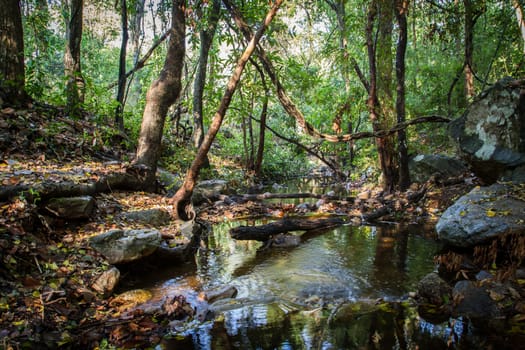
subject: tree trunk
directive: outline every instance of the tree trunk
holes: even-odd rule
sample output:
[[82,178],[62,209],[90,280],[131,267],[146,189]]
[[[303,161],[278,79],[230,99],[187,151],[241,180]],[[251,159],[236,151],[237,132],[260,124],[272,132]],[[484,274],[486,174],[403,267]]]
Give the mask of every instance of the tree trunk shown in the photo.
[[117,96],[116,98],[117,102],[117,106],[115,112],[115,126],[118,131],[124,133],[124,121],[123,117],[125,93],[126,87],[126,61],[128,37],[128,27],[127,4],[126,0],[120,0],[121,12],[121,19],[122,37],[120,53],[119,64],[118,83]]
[[523,53],[525,56],[525,23],[523,9],[518,0],[514,0],[512,1],[515,12],[518,25],[521,35],[523,42],[524,47],[523,49]]
[[465,80],[465,97],[468,103],[475,96],[474,83],[473,60],[474,42],[473,44],[474,28],[475,21],[474,16],[474,10],[472,0],[464,0],[464,9],[465,13],[464,18],[464,46],[465,64],[464,68]]
[[245,66],[264,32],[273,19],[283,0],[275,0],[264,21],[250,41],[242,56],[238,60],[237,65],[229,81],[217,111],[214,116],[208,131],[201,145],[198,150],[196,157],[187,173],[183,184],[172,198],[175,209],[175,213],[178,218],[186,221],[194,218],[195,214],[191,205],[191,198],[200,170],[203,165],[209,150],[221,125]]
[[[370,85],[368,101],[367,103],[374,131],[386,130],[393,126],[392,91],[391,80],[392,82],[392,54],[391,50],[392,30],[392,13],[393,11],[392,2],[388,0],[378,0],[371,3],[369,9],[366,31],[370,74]],[[397,179],[397,160],[393,135],[384,137],[377,138],[376,141],[380,165],[383,177],[383,190],[388,193],[393,191],[395,187]],[[374,34],[374,24],[377,18],[379,36],[376,41]]]
[[199,60],[193,89],[193,121],[194,119],[193,143],[196,148],[200,147],[204,139],[203,106],[203,98],[206,79],[206,73],[208,66],[208,61],[209,53],[220,15],[221,0],[213,0],[213,4],[207,21],[208,25],[207,29],[202,29],[199,34],[200,40]]
[[2,99],[4,104],[15,105],[20,105],[28,99],[24,89],[25,85],[24,54],[24,48],[23,31],[21,15],[20,2],[15,0],[0,0],[0,5],[2,9],[0,16],[0,105]]
[[[405,56],[407,45],[407,18],[408,4],[409,0],[395,0],[395,11],[398,24],[398,40],[396,52],[396,78],[397,84],[396,105],[397,123],[402,123],[406,121],[405,100]],[[410,177],[408,163],[407,139],[405,130],[400,130],[397,135],[398,137],[399,175],[399,187],[401,191],[405,191],[410,186]]]
[[[379,10],[378,22],[379,30],[379,35],[376,46],[377,83],[377,91],[380,109],[380,119],[378,124],[379,128],[383,130],[391,128],[395,123],[394,91],[393,66],[392,41],[394,6],[394,0],[378,0]],[[381,168],[383,176],[383,188],[385,192],[391,192],[395,189],[398,179],[398,159],[396,149],[396,135],[395,134],[377,140]]]
[[141,41],[144,35],[144,10],[145,0],[135,0],[135,9],[130,19],[130,31],[131,41],[133,53],[133,61],[136,65],[140,58],[141,46]]
[[166,116],[169,108],[176,100],[179,96],[181,88],[181,80],[185,51],[185,0],[172,0],[172,21],[171,34],[168,46],[168,50],[163,68],[160,73],[158,78],[153,82],[148,91],[146,97],[146,105],[144,111],[138,143],[137,152],[133,165],[135,166],[141,165],[147,168],[145,179],[145,190],[156,190],[156,175],[157,163],[160,157],[162,136]]
[[48,5],[47,0],[36,0],[35,6],[36,7],[34,15],[38,16],[39,20],[37,25],[36,23],[32,25],[32,33],[35,39],[33,56],[34,55],[38,57],[47,52],[49,45],[49,38],[52,34],[48,28],[51,18]]
[[[348,37],[346,7],[346,0],[339,0],[333,1],[329,0],[325,0],[335,13],[337,20],[337,24],[339,32],[339,48],[341,56],[341,74],[345,83],[345,98],[348,99],[350,95],[351,82],[350,79],[350,69],[351,65],[357,66],[357,71],[361,72],[355,60],[351,58],[348,52]],[[349,110],[350,104],[350,100],[346,100],[343,106],[341,106],[332,123],[332,129],[335,133],[340,134],[343,132],[343,124],[344,117]],[[354,146],[354,141],[350,140],[347,144],[348,157],[343,159],[342,164],[345,165],[352,164],[354,156],[353,152]],[[349,134],[353,132],[351,119],[346,123],[348,132]]]
[[264,90],[264,94],[262,103],[262,107],[259,120],[259,137],[257,150],[254,167],[254,172],[256,177],[260,177],[261,175],[264,152],[265,134],[268,105],[269,100],[268,95],[269,93],[264,74],[258,65],[254,64],[261,78],[261,82]]
[[[136,0],[134,8],[129,19],[130,42],[132,47],[133,64],[134,68],[138,66],[141,59],[141,49],[144,38],[144,20],[145,12],[144,8],[145,4],[145,0]],[[133,105],[140,97],[140,93],[142,89],[141,78],[136,78],[132,77],[128,82],[129,85],[126,100],[131,102]],[[126,74],[126,78],[131,76],[128,71]]]
[[81,45],[83,26],[83,0],[71,0],[69,16],[67,20],[66,33],[67,38],[64,59],[65,74],[67,79],[66,86],[66,93],[67,101],[66,112],[70,115],[76,117],[80,117],[80,107],[84,100],[84,81],[81,72]]

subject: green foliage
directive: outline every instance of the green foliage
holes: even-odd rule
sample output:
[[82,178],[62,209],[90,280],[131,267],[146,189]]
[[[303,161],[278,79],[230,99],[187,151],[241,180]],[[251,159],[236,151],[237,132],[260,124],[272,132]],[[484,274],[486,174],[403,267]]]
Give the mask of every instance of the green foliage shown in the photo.
[[[347,134],[350,124],[353,132],[371,130],[366,104],[367,93],[354,68],[355,62],[368,80],[368,66],[365,35],[367,0],[347,0],[344,15],[340,17],[327,2],[302,2],[285,4],[265,35],[263,43],[285,89],[310,123],[323,132],[332,133],[332,121],[342,106],[347,104],[348,108],[341,114],[343,131]],[[418,1],[411,4],[409,20],[409,44],[406,56],[406,97],[407,119],[425,115],[459,116],[467,106],[464,94],[464,78],[460,72],[464,59],[464,3],[446,0],[435,3]],[[82,42],[82,73],[87,86],[83,108],[93,115],[103,134],[93,143],[108,142],[117,135],[112,129],[114,114],[120,40],[118,14],[111,3],[97,2],[89,4],[91,12],[85,12],[85,24]],[[30,0],[23,2],[27,91],[37,100],[60,106],[65,105],[65,83],[63,61],[66,8],[60,4]],[[478,91],[505,75],[520,77],[525,75],[522,38],[515,20],[512,6],[501,1],[491,2],[477,2],[482,5],[474,30],[474,68],[478,80],[474,83]],[[243,127],[249,116],[259,117],[264,91],[259,73],[252,64],[248,64],[242,78],[240,90],[235,93],[224,124],[233,137],[228,139],[221,132],[211,151],[212,163],[222,165],[209,170],[208,176],[229,172],[232,177],[243,173],[245,154]],[[375,139],[362,139],[354,143],[355,158],[349,163],[349,145],[328,143],[313,139],[297,129],[294,119],[286,115],[276,99],[270,81],[266,78],[271,94],[268,114],[271,126],[287,137],[295,139],[309,147],[315,146],[327,158],[336,159],[355,177],[368,170],[377,168]],[[205,125],[209,124],[219,104],[228,78],[245,43],[241,35],[235,32],[230,17],[223,14],[211,49],[203,104]],[[162,68],[165,57],[165,42],[151,56],[144,67],[131,78],[125,109],[125,126],[129,139],[123,142],[131,149],[138,137],[145,103],[145,93]],[[192,102],[191,89],[199,48],[198,31],[206,27],[210,5],[196,2],[188,6],[188,48],[182,96],[178,102],[187,109],[180,122],[192,124]],[[265,157],[263,163],[263,176],[289,176],[307,171],[309,166],[305,153],[267,133]],[[408,129],[409,153],[451,152],[450,142],[442,125],[419,125]],[[182,174],[192,162],[194,152],[187,139],[176,138],[168,116],[163,145],[163,160],[165,165]],[[267,2],[236,2],[249,25],[256,27],[268,9]],[[163,1],[146,9],[155,21],[155,38],[169,21],[170,2]],[[258,124],[253,122],[253,139],[245,142],[258,144]],[[152,41],[149,37],[141,48],[143,53]],[[134,14],[133,2],[128,2],[129,14]],[[128,69],[133,66],[131,51],[128,56]],[[346,43],[345,51],[340,47],[343,39]],[[392,45],[395,51],[396,38],[394,34]],[[341,33],[341,18],[345,23]],[[99,16],[102,12],[113,16]]]

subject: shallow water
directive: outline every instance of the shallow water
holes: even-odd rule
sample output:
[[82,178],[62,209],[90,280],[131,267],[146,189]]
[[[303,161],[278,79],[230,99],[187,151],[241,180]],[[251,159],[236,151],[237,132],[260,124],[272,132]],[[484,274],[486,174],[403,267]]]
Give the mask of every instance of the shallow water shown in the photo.
[[[236,241],[230,238],[229,229],[238,225],[258,225],[268,222],[256,221],[230,221],[214,225],[205,249],[200,251],[194,264],[171,267],[139,276],[135,288],[149,288],[159,308],[166,296],[183,294],[191,304],[199,305],[197,296],[200,291],[227,285],[235,286],[238,290],[237,298],[213,303],[214,314],[206,322],[173,323],[172,330],[157,348],[169,350],[194,349],[441,349],[497,348],[501,350],[519,348],[522,342],[513,342],[499,334],[477,333],[466,319],[448,319],[441,323],[432,323],[421,317],[407,295],[415,290],[419,279],[435,269],[433,258],[439,247],[436,241],[433,225],[344,226],[317,233],[301,234],[301,245],[292,248],[260,250],[262,243],[254,241]],[[318,182],[300,179],[285,186],[271,186],[265,190],[272,192],[301,192],[326,193],[331,190],[347,195],[346,191]],[[286,200],[297,204],[307,200]]]
[[[158,349],[331,349],[378,348],[385,349],[446,348],[446,342],[456,335],[453,327],[433,325],[420,318],[414,308],[398,302],[406,299],[409,292],[414,291],[418,281],[435,268],[432,258],[438,248],[432,229],[416,226],[345,226],[312,235],[304,234],[300,245],[292,248],[259,250],[261,243],[252,241],[236,241],[230,238],[229,229],[244,222],[227,222],[215,226],[208,240],[208,248],[199,253],[196,266],[179,267],[164,273],[162,281],[148,286],[158,300],[169,294],[184,294],[190,302],[195,302],[198,291],[231,284],[240,291],[235,299],[217,303],[214,321],[198,322],[173,326],[173,334],[160,345]],[[159,276],[152,273],[147,279],[158,282]],[[380,308],[374,306],[377,300],[387,301]],[[352,304],[348,312],[342,310]]]
[[209,242],[209,251],[201,255],[197,273],[203,284],[208,287],[213,285],[232,284],[238,288],[240,297],[250,297],[254,299],[268,297],[301,303],[306,299],[317,296],[327,302],[332,302],[341,298],[347,299],[374,298],[397,299],[413,289],[419,279],[434,268],[432,258],[437,247],[433,239],[426,238],[418,232],[418,227],[398,227],[344,226],[310,237],[303,236],[302,244],[293,248],[257,251],[261,243],[230,240],[228,230],[235,224],[229,223],[216,226],[212,238]]
[[[420,316],[412,300],[406,296],[416,289],[417,282],[434,268],[433,257],[439,248],[432,227],[391,225],[378,227],[366,226],[356,227],[344,226],[317,233],[306,233],[301,236],[301,244],[297,247],[261,250],[261,243],[253,241],[236,241],[230,238],[229,228],[248,222],[226,222],[215,226],[208,239],[207,248],[200,251],[194,264],[190,263],[149,272],[138,277],[134,288],[147,288],[154,296],[148,303],[159,309],[166,297],[182,294],[199,309],[202,304],[198,299],[198,292],[222,286],[235,286],[239,292],[236,298],[220,300],[212,304],[206,321],[176,322],[171,323],[171,331],[156,348],[169,350],[192,349],[473,349],[518,349],[523,343],[522,338],[503,333],[493,334],[474,329],[466,319],[448,319],[433,323]],[[259,220],[248,224],[262,224]]]

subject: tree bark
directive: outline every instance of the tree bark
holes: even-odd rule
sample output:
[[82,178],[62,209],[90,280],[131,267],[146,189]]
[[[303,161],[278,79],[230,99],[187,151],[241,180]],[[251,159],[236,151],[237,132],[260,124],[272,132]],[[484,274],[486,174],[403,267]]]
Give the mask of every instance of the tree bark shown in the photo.
[[[396,52],[396,80],[397,84],[396,91],[396,105],[397,123],[402,123],[406,121],[405,98],[405,56],[407,45],[407,13],[409,0],[395,0],[395,11],[398,24],[398,40]],[[401,130],[397,132],[398,146],[399,168],[399,187],[401,191],[405,191],[410,186],[410,177],[408,163],[407,139],[405,130]]]
[[[378,10],[377,23],[378,27],[378,36],[375,47],[377,71],[377,79],[376,83],[380,112],[379,118],[375,124],[376,130],[380,130],[388,129],[394,125],[396,120],[394,102],[393,56],[392,51],[392,41],[394,6],[394,0],[377,0]],[[397,184],[399,167],[396,149],[396,134],[375,140],[378,150],[380,164],[383,176],[383,188],[385,192],[393,192]]]
[[158,78],[153,82],[148,91],[146,97],[146,104],[143,115],[136,156],[133,162],[133,166],[142,165],[147,168],[147,173],[145,181],[145,190],[156,190],[156,177],[157,163],[160,157],[161,143],[165,120],[169,107],[175,102],[179,95],[181,90],[181,80],[185,49],[185,0],[172,0],[172,21],[171,34],[165,61]]
[[[375,132],[388,129],[393,125],[392,94],[391,80],[392,70],[392,55],[391,50],[392,28],[392,17],[393,9],[391,0],[375,0],[370,3],[367,19],[366,33],[369,64],[370,87],[368,101],[367,103],[372,124]],[[393,136],[376,138],[376,143],[381,171],[383,176],[383,190],[388,193],[394,191],[398,175],[398,164]],[[377,19],[378,37],[376,38],[374,32],[374,26]]]
[[249,240],[266,241],[271,238],[272,235],[293,231],[307,231],[317,229],[339,226],[344,224],[345,220],[341,218],[330,218],[326,219],[307,220],[303,219],[284,219],[268,224],[257,226],[241,226],[230,229],[230,233],[231,237],[237,240]]
[[144,8],[145,4],[145,0],[136,0],[133,14],[130,19],[130,32],[133,54],[133,61],[135,64],[139,61],[141,49],[141,41],[144,36],[144,15],[145,13]]
[[172,199],[175,209],[175,215],[179,218],[185,221],[192,220],[195,216],[191,203],[191,198],[200,170],[203,165],[209,150],[221,125],[245,66],[256,47],[264,32],[273,19],[283,0],[275,0],[264,21],[250,41],[244,52],[237,62],[237,65],[228,83],[220,104],[213,118],[212,122],[192,164],[185,177],[184,183],[175,194]]
[[211,11],[207,20],[208,25],[206,29],[201,29],[199,34],[200,40],[200,45],[198,65],[193,90],[193,110],[194,130],[192,136],[194,145],[197,149],[202,143],[204,138],[203,107],[203,98],[206,79],[206,73],[208,66],[208,61],[209,53],[220,15],[221,0],[213,0]]
[[66,95],[67,99],[66,112],[70,115],[76,117],[80,117],[80,107],[84,100],[84,80],[81,71],[81,45],[83,26],[83,0],[71,0],[69,16],[67,19],[66,34],[67,39],[64,60],[65,74],[67,79],[66,86]]
[[0,0],[0,6],[2,9],[0,16],[0,98],[5,104],[14,105],[20,105],[28,99],[24,89],[25,85],[24,52],[24,48],[23,31],[21,15],[20,2],[15,0]]

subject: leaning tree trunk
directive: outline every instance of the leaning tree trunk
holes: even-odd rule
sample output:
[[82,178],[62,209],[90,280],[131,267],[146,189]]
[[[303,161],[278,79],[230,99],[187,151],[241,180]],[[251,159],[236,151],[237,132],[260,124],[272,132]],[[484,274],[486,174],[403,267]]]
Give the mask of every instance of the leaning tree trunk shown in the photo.
[[71,0],[70,9],[66,32],[67,39],[64,60],[65,74],[67,79],[66,86],[66,92],[67,102],[66,111],[69,115],[77,117],[80,115],[80,105],[84,99],[84,81],[81,72],[81,50],[83,10],[83,0]]
[[12,105],[17,105],[24,101],[27,97],[24,91],[25,82],[24,61],[24,48],[23,31],[21,15],[20,2],[15,0],[0,0],[0,6],[2,9],[0,16],[0,100],[4,99],[4,103]]
[[283,0],[275,0],[264,21],[250,41],[243,54],[238,60],[237,65],[227,85],[226,90],[222,98],[219,106],[213,118],[212,122],[204,139],[190,168],[187,173],[183,184],[172,198],[175,209],[175,215],[182,220],[188,221],[193,219],[195,215],[191,203],[191,199],[198,176],[206,158],[209,150],[221,125],[245,66],[264,32],[273,19]]
[[144,190],[156,190],[156,177],[157,163],[160,157],[161,143],[165,120],[169,107],[175,102],[179,95],[181,90],[181,80],[185,49],[185,0],[173,0],[171,35],[163,68],[160,73],[158,78],[153,82],[148,91],[146,97],[146,105],[144,111],[138,143],[137,152],[133,165],[134,167],[141,166],[144,168]]

